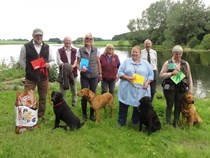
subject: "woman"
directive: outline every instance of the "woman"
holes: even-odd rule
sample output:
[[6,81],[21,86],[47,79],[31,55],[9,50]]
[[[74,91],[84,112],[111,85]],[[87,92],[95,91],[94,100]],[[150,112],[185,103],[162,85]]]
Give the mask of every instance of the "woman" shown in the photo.
[[118,55],[114,54],[114,48],[112,44],[107,44],[107,45],[104,52],[100,57],[101,66],[102,70],[102,81],[101,85],[102,89],[101,95],[102,94],[107,92],[107,88],[109,87],[109,91],[114,97],[115,83],[117,79],[117,72],[120,65],[120,61],[118,57]]
[[[99,58],[100,54],[97,48],[95,47],[93,47],[93,38],[91,33],[89,33],[85,35],[84,40],[84,46],[78,50],[77,55],[77,66],[80,72],[80,76],[81,88],[88,88],[95,93],[98,83],[98,81],[101,81],[102,79],[100,59]],[[83,97],[81,102],[82,106],[82,110],[83,120],[87,121],[87,100]],[[90,110],[90,120],[95,121],[94,111],[91,107]]]
[[118,76],[121,80],[120,81],[118,92],[119,106],[118,121],[118,125],[121,126],[126,125],[127,114],[129,105],[134,107],[133,108],[133,112],[132,117],[133,124],[137,124],[139,119],[138,120],[138,115],[137,106],[139,106],[139,101],[142,97],[146,96],[150,96],[151,97],[150,87],[150,83],[153,79],[154,76],[152,68],[148,61],[145,60],[140,58],[140,54],[141,50],[140,47],[136,46],[132,48],[131,53],[132,57],[124,61],[120,66],[118,72]]
[[179,120],[180,114],[180,110],[181,98],[186,91],[188,91],[192,92],[193,90],[193,85],[190,67],[187,61],[182,60],[182,56],[183,50],[181,46],[180,45],[176,45],[172,50],[172,58],[166,61],[162,67],[159,77],[163,80],[162,84],[163,88],[163,92],[166,100],[167,107],[166,105],[166,125],[171,124],[171,116],[173,105],[174,104],[175,105],[174,110],[174,119],[173,123],[174,127],[178,127]]

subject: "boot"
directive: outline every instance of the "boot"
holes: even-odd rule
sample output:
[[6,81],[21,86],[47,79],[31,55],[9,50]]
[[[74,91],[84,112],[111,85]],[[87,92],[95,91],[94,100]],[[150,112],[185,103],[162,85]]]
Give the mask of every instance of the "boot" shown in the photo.
[[91,107],[90,109],[90,120],[95,122],[96,120],[95,116],[94,115],[94,111]]
[[82,100],[82,116],[83,114],[82,119],[85,121],[87,121],[87,101],[86,100]]

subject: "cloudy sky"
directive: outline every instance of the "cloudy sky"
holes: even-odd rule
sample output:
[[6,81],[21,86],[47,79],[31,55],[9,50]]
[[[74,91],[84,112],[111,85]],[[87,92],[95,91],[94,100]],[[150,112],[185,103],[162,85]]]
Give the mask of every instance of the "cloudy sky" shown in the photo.
[[[100,37],[104,39],[111,39],[115,35],[123,33],[128,32],[127,25],[130,19],[135,19],[141,17],[142,11],[149,7],[151,3],[158,1],[156,0],[0,0],[0,13],[1,17],[0,32],[0,39],[16,39],[14,38],[31,39],[32,37],[32,32],[34,28],[41,28],[44,32],[44,39],[54,38],[56,37],[61,39],[65,36],[69,35],[74,40],[79,37],[83,37],[86,33],[90,32],[96,37]],[[210,5],[210,0],[203,0],[206,6]]]

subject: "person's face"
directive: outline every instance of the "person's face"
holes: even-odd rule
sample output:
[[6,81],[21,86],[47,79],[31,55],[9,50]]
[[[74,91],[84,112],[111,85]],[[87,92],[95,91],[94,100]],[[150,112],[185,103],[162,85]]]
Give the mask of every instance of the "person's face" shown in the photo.
[[110,46],[108,47],[107,48],[107,54],[109,54],[109,55],[113,54],[114,50],[115,49],[111,46]]
[[64,40],[64,44],[66,48],[70,48],[71,46],[71,39],[69,38],[65,38]]
[[146,49],[149,50],[151,47],[151,42],[150,41],[146,41],[145,44],[144,44]]
[[33,35],[33,40],[34,40],[36,44],[40,45],[42,43],[43,39],[43,35],[39,34],[35,35]]
[[92,46],[92,42],[93,38],[90,36],[86,36],[88,37],[85,37],[85,45],[88,46]]
[[174,60],[177,61],[181,61],[182,55],[182,53],[180,52],[174,52],[173,55]]
[[132,48],[131,55],[132,55],[132,59],[135,61],[139,60],[140,56],[140,50],[136,48]]

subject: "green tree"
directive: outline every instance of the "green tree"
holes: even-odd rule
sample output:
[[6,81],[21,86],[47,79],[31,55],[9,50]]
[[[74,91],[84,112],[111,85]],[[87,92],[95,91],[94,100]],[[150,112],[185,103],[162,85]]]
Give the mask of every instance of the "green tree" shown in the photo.
[[171,41],[176,44],[184,44],[186,45],[191,39],[192,38],[197,37],[202,34],[205,33],[204,26],[205,28],[206,22],[204,21],[205,15],[205,7],[202,1],[200,0],[185,0],[181,3],[182,2],[177,2],[170,10],[167,15],[166,24],[167,28],[164,32],[166,40]]
[[203,39],[201,43],[201,46],[205,49],[210,49],[210,34],[206,34]]

